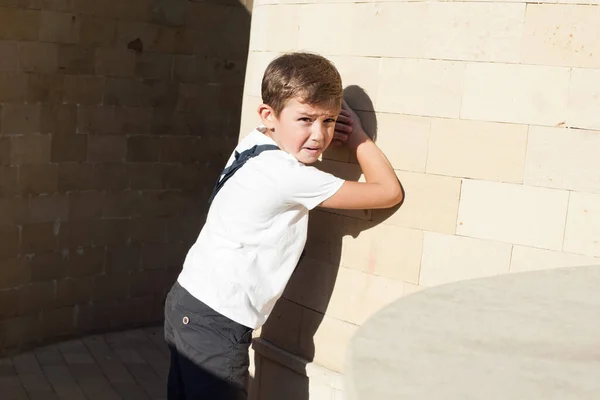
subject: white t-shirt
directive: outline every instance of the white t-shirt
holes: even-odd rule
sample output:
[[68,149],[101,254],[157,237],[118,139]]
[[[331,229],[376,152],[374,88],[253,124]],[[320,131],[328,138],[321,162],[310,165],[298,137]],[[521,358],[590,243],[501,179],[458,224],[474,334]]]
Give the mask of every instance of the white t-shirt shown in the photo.
[[[332,175],[301,163],[293,156],[281,150],[269,150],[247,161],[224,185],[214,199],[208,214],[207,220],[196,242],[188,252],[178,282],[192,295],[219,313],[243,325],[256,329],[265,322],[283,291],[298,262],[306,242],[309,211],[336,193],[345,181]],[[240,142],[236,149],[239,153],[256,145],[276,143],[257,129]],[[233,153],[226,166],[234,161]]]

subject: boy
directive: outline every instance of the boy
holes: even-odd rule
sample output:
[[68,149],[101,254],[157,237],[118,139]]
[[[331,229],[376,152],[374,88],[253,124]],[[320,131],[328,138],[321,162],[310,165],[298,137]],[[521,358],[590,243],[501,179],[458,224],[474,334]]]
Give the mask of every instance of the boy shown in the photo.
[[[392,207],[402,200],[402,190],[389,161],[365,133],[357,116],[342,99],[342,85],[339,73],[329,61],[318,55],[303,53],[292,53],[278,57],[268,66],[262,81],[262,103],[257,109],[263,124],[239,143],[215,189],[206,222],[196,242],[189,251],[178,279],[168,295],[165,307],[165,337],[171,349],[171,364],[168,387],[168,400],[191,399],[245,399],[249,360],[248,352],[253,330],[263,324],[283,291],[299,260],[305,244],[309,211],[317,206],[342,209],[368,209]],[[333,139],[346,144],[356,155],[366,179],[365,183],[345,181],[308,165],[316,162]]]

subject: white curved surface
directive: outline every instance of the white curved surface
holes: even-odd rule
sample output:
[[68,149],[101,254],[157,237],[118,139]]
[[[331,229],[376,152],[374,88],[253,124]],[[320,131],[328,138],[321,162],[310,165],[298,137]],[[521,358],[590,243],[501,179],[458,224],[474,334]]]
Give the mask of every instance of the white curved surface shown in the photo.
[[346,390],[349,400],[423,399],[431,400],[552,399],[600,399],[600,265],[522,273],[460,282],[428,289],[399,300],[378,313],[362,326],[350,344],[345,375]]

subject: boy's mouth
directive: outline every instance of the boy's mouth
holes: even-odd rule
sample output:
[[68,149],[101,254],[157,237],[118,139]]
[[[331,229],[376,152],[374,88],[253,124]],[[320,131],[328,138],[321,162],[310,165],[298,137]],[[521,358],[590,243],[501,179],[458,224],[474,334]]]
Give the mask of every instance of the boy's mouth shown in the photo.
[[315,154],[320,152],[321,150],[321,148],[319,147],[304,147],[303,149],[311,153]]

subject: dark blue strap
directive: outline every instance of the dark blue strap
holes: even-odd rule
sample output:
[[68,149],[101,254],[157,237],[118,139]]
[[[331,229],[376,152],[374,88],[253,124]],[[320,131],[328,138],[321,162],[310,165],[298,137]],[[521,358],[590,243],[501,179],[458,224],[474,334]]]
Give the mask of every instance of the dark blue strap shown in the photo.
[[209,207],[214,199],[214,198],[228,180],[250,159],[257,156],[265,151],[272,150],[279,150],[279,147],[272,145],[257,145],[240,153],[236,151],[233,163],[222,172],[213,189],[213,191],[209,199]]

